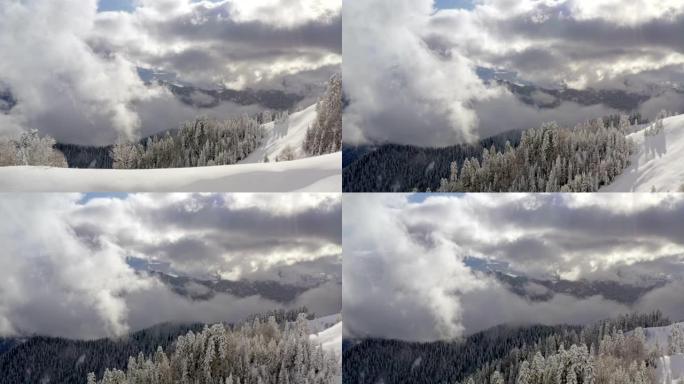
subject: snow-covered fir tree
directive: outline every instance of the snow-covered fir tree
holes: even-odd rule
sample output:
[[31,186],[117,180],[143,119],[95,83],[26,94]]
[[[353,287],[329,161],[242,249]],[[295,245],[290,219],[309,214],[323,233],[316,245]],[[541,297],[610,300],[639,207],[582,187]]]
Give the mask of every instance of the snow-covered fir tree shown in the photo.
[[261,144],[265,132],[258,119],[243,116],[236,119],[221,121],[208,118],[199,118],[194,121],[186,123],[175,133],[168,132],[164,135],[150,137],[142,142],[120,142],[113,146],[111,153],[114,168],[133,169],[168,168],[192,167],[234,164],[245,158]]
[[572,129],[561,128],[555,123],[546,123],[537,129],[531,129],[523,132],[519,146],[514,148],[507,142],[502,151],[493,146],[483,150],[481,161],[474,157],[465,160],[459,170],[458,164],[452,164],[449,178],[441,179],[440,192],[513,192],[517,191],[538,192],[588,192],[597,191],[600,186],[608,184],[628,166],[633,149],[633,143],[619,129],[611,126],[606,127],[602,119],[596,119],[576,126]]
[[102,380],[98,381],[94,374],[89,374],[86,381],[90,384],[261,384],[269,383],[280,384],[300,383],[319,384],[333,383],[340,373],[340,368],[335,356],[326,352],[321,347],[310,343],[308,325],[305,314],[301,314],[294,324],[290,323],[280,326],[272,316],[264,323],[258,317],[252,322],[233,328],[220,324],[213,325],[196,334],[191,332],[184,336],[180,336],[175,343],[173,351],[168,354],[159,347],[153,356],[146,357],[141,354],[129,358],[127,370],[105,370]]
[[342,139],[342,78],[340,74],[334,74],[329,81],[325,94],[318,102],[316,107],[317,115],[312,126],[307,130],[303,146],[305,153],[313,156],[336,152],[341,149]]
[[34,129],[24,132],[16,139],[0,139],[0,166],[11,166],[15,165],[38,166],[67,167],[67,163],[63,154],[54,148],[56,142],[53,138],[46,135],[42,136]]

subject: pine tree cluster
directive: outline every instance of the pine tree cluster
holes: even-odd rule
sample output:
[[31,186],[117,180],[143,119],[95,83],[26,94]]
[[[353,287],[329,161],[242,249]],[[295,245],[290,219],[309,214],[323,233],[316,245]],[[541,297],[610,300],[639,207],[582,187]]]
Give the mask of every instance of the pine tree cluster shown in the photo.
[[571,129],[561,128],[555,123],[546,123],[537,129],[531,129],[523,132],[519,146],[515,147],[507,143],[503,151],[499,151],[493,146],[489,149],[484,149],[480,160],[476,158],[466,159],[460,169],[456,162],[452,163],[449,179],[442,179],[439,191],[444,192],[591,192],[596,191],[603,185],[607,185],[629,165],[630,157],[633,152],[633,142],[624,135],[625,127],[606,126],[602,119],[596,119],[576,126]]
[[319,101],[316,106],[317,114],[316,118],[312,126],[307,130],[303,146],[304,152],[311,156],[321,155],[340,151],[342,140],[342,78],[340,74],[336,74],[331,77],[328,83],[327,89],[324,95]]
[[234,164],[245,158],[261,144],[265,132],[258,119],[245,116],[235,119],[220,121],[208,118],[199,118],[192,122],[187,122],[175,133],[168,132],[162,136],[152,136],[140,143],[124,142],[118,143],[113,146],[111,154],[114,168],[125,169],[142,169],[195,167]]
[[62,167],[67,167],[67,163],[63,154],[54,148],[56,143],[54,139],[48,136],[40,136],[37,130],[34,129],[21,133],[18,139],[4,139],[0,138],[0,166],[39,166]]
[[220,324],[204,328],[201,332],[196,334],[191,331],[177,339],[173,352],[168,356],[161,347],[151,358],[141,354],[136,357],[130,357],[127,370],[106,370],[102,379],[98,382],[94,374],[88,374],[87,384],[189,384],[193,383],[214,384],[264,384],[268,383],[287,384],[291,383],[316,384],[333,383],[340,370],[336,357],[310,342],[308,326],[308,322],[304,314],[300,314],[294,324],[286,323],[284,327],[280,327],[273,316],[267,322],[263,322],[258,318],[239,327],[233,328]]

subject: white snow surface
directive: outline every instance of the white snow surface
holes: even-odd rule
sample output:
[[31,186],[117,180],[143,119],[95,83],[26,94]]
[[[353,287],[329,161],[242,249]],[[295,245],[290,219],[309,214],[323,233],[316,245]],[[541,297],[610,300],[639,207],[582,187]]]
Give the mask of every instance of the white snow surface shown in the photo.
[[599,192],[650,192],[654,186],[657,192],[676,191],[684,184],[684,136],[684,114],[663,119],[664,127],[663,133],[653,136],[644,136],[645,130],[652,126],[647,124],[643,129],[628,135],[634,142],[636,146],[636,152],[632,155],[631,164],[610,184],[601,188]]
[[325,316],[313,319],[308,321],[309,328],[312,333],[317,333],[321,331],[329,328],[341,321],[341,314],[332,314],[334,315]]
[[316,116],[316,106],[315,104],[303,110],[289,115],[289,123],[285,126],[276,128],[273,122],[268,123],[263,125],[266,131],[266,137],[263,144],[249,155],[243,160],[239,162],[240,164],[255,163],[260,163],[264,162],[265,155],[269,157],[269,161],[273,162],[283,149],[289,145],[295,151],[297,158],[307,157],[302,150],[302,146],[307,130],[313,123]]
[[0,191],[9,192],[169,192],[292,192],[300,191],[317,192],[341,192],[341,152],[336,153],[281,163],[243,164],[205,167],[145,170],[79,169],[23,166],[0,167]]
[[334,325],[322,331],[310,335],[310,341],[315,345],[319,345],[326,351],[335,354],[341,362],[342,354],[342,322],[340,321]]
[[[684,378],[684,355],[678,354],[669,356],[665,355],[658,360],[656,373],[657,371],[656,383],[661,384],[674,384],[679,380]],[[684,322],[667,326],[644,328],[644,333],[646,337],[646,344],[649,349],[660,348],[661,351],[666,352],[668,347],[668,338],[671,334],[671,330],[674,325],[677,325],[684,330]]]

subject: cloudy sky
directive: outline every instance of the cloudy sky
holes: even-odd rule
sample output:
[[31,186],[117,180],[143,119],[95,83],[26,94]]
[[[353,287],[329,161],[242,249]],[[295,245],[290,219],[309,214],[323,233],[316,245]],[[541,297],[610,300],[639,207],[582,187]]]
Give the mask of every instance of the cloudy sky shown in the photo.
[[345,2],[343,37],[345,88],[351,101],[345,117],[345,141],[349,143],[390,142],[428,146],[448,145],[483,137],[509,130],[534,127],[543,121],[556,120],[564,124],[572,124],[618,111],[601,104],[585,105],[567,101],[553,109],[540,109],[523,103],[503,87],[485,85],[475,70],[483,68],[508,72],[513,81],[530,83],[544,88],[609,89],[650,96],[637,109],[650,119],[661,108],[684,112],[684,46],[680,37],[684,32],[684,3],[677,0],[658,1],[578,0],[375,0]]
[[[684,230],[680,224],[684,213],[684,197],[674,194],[573,194],[504,194],[430,195],[344,195],[344,242],[343,301],[347,336],[369,336],[423,341],[459,337],[503,323],[516,324],[543,323],[547,324],[570,323],[582,324],[628,312],[659,309],[676,321],[684,318],[681,299],[684,294]],[[511,292],[501,282],[465,260],[472,257],[508,265],[508,270],[531,279],[614,282],[635,287],[646,287],[657,277],[662,282],[632,303],[617,302],[598,295],[582,298],[558,293],[548,300],[534,301]]]
[[227,280],[264,280],[295,284],[303,277],[327,275],[319,284],[310,286],[287,306],[294,307],[305,305],[321,316],[341,311],[341,199],[339,195],[313,194],[262,195],[242,194],[134,194],[130,195],[8,194],[0,197],[0,244],[4,245],[0,263],[0,336],[20,334],[43,334],[76,338],[114,336],[167,321],[186,322],[238,321],[251,314],[284,307],[259,295],[241,298],[219,293],[209,301],[193,301],[175,294],[159,281],[135,267],[145,263],[158,265],[155,270],[202,279],[218,276]]
[[[233,89],[276,89],[299,94],[313,100],[308,93],[319,88],[341,62],[341,0],[252,0],[65,0],[57,2],[50,0],[5,0],[0,3],[0,49],[5,59],[0,62],[0,96],[8,90],[18,102],[9,112],[0,113],[0,135],[10,135],[29,128],[36,128],[62,141],[86,144],[109,144],[121,136],[127,138],[171,128],[201,112],[180,104],[166,88],[145,86],[138,73],[138,68],[169,73],[183,83],[211,89],[221,86]],[[218,110],[202,112],[223,117],[230,114],[255,111],[224,102]]]

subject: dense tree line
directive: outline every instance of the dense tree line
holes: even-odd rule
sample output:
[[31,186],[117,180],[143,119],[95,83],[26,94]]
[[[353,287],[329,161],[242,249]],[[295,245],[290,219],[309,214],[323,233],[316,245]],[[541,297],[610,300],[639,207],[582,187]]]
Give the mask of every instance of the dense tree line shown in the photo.
[[101,376],[107,367],[124,369],[127,365],[128,357],[139,353],[148,354],[153,353],[158,345],[168,349],[178,336],[191,331],[201,331],[203,324],[179,325],[163,324],[133,333],[124,338],[119,339],[73,340],[53,337],[37,336],[19,339],[7,339],[1,343],[7,346],[7,350],[0,354],[0,382],[7,384],[31,384],[47,382],[65,384],[83,384],[88,373],[93,372]]
[[88,146],[73,144],[66,144],[58,142],[55,146],[56,149],[63,153],[69,168],[85,168],[108,169],[113,168],[113,160],[111,157],[111,152],[112,146]]
[[303,145],[304,152],[311,156],[315,156],[324,154],[337,152],[341,149],[342,135],[342,111],[343,107],[342,88],[342,79],[341,74],[335,74],[329,81],[324,95],[318,102],[316,107],[317,115],[312,126],[308,128]]
[[188,384],[192,383],[213,384],[241,384],[332,383],[340,375],[336,357],[310,342],[309,337],[308,322],[305,315],[300,314],[295,324],[286,323],[281,327],[272,316],[266,323],[257,318],[253,323],[246,323],[238,327],[228,327],[222,324],[205,327],[200,333],[190,332],[178,338],[171,353],[167,355],[160,346],[153,355],[146,357],[142,353],[135,357],[130,357],[126,371],[116,369],[106,370],[101,381],[97,381],[95,374],[88,374],[88,384]]
[[424,148],[405,145],[385,144],[373,150],[366,147],[361,148],[359,157],[351,155],[355,160],[350,162],[343,170],[343,192],[409,192],[415,189],[422,191],[430,190],[435,191],[439,188],[441,179],[450,173],[451,162],[456,161],[460,164],[466,159],[481,156],[483,148],[488,148],[494,145],[498,147],[504,145],[507,141],[516,146],[520,139],[521,131],[512,131],[485,139],[477,144],[464,144],[442,148]]
[[[106,368],[125,370],[130,356],[136,356],[140,353],[146,356],[153,354],[160,345],[167,352],[173,351],[174,344],[178,337],[186,334],[190,331],[201,332],[205,324],[160,324],[117,339],[75,340],[54,337],[38,336],[0,339],[0,382],[10,384],[32,384],[46,382],[65,384],[84,384],[88,373],[93,372],[98,377],[102,377]],[[304,313],[309,318],[313,316],[305,307],[294,310],[277,309],[266,313],[251,316],[249,322],[258,317],[262,319],[266,316],[273,316],[278,324],[296,321],[300,313]]]
[[67,167],[67,163],[62,153],[54,148],[56,144],[55,140],[48,136],[40,136],[37,130],[33,129],[24,132],[16,139],[4,138],[0,138],[0,166],[38,166]]
[[451,162],[449,178],[442,180],[439,191],[446,192],[592,192],[609,183],[628,166],[633,149],[633,143],[624,134],[629,128],[629,120],[625,117],[619,127],[607,126],[601,118],[580,124],[571,129],[561,128],[555,123],[545,123],[539,128],[524,131],[517,147],[507,143],[501,151],[494,146],[483,150],[480,158],[472,158],[464,160],[460,169],[457,161]]
[[127,169],[173,168],[206,166],[235,164],[246,157],[261,144],[265,132],[259,120],[246,116],[240,118],[222,121],[208,118],[199,118],[191,122],[187,122],[178,130],[173,132],[167,131],[165,135],[150,137],[139,143],[125,142],[118,143],[113,146],[111,153],[114,168]]
[[[672,322],[659,312],[644,314],[630,314],[584,327],[568,325],[515,327],[500,326],[469,336],[462,340],[422,343],[391,340],[368,339],[352,343],[348,342],[343,355],[343,382],[347,384],[383,382],[387,384],[409,382],[418,384],[425,383],[460,383],[471,384],[470,379],[476,384],[517,384],[517,376],[523,361],[533,359],[538,353],[546,358],[570,349],[574,345],[582,351],[581,344],[587,345],[587,351],[598,350],[601,341],[620,332],[626,333],[635,329],[668,325]],[[568,384],[565,380],[560,384]]]
[[[642,314],[637,313],[620,316],[616,318],[602,321],[586,326],[576,335],[562,342],[555,338],[547,338],[542,345],[529,345],[511,350],[505,358],[490,362],[482,366],[467,379],[462,380],[464,384],[498,383],[498,377],[504,379],[503,384],[554,384],[559,382],[563,384],[573,383],[573,375],[575,384],[608,384],[629,383],[642,384],[642,382],[622,381],[626,377],[652,377],[657,352],[648,352],[643,344],[644,333],[640,330],[644,328],[665,326],[671,324],[670,320],[664,317],[660,311]],[[613,378],[619,381],[609,381]],[[633,333],[628,337],[627,332]],[[634,339],[635,334],[638,340]]]

